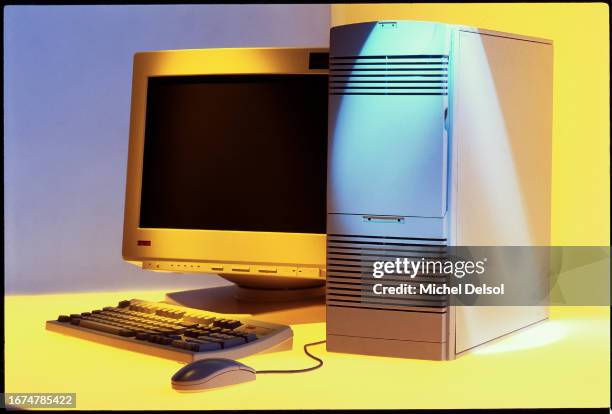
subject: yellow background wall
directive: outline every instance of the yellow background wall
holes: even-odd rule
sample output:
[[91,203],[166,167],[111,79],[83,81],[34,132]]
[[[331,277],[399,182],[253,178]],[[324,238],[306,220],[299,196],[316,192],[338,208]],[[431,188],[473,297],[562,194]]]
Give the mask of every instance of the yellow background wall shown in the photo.
[[411,19],[469,25],[487,29],[510,32],[554,40],[554,73],[552,221],[552,244],[557,245],[608,245],[610,241],[610,214],[609,65],[609,9],[605,3],[579,4],[539,3],[489,4],[347,4],[331,6],[331,26],[365,21]]

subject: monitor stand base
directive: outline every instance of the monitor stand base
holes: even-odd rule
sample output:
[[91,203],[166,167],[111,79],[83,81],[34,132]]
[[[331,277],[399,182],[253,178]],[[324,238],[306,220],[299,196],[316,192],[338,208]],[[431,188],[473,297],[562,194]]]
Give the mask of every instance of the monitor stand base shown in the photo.
[[246,287],[236,286],[235,298],[240,301],[251,302],[276,302],[274,303],[298,301],[316,298],[323,298],[325,295],[325,286],[320,286],[304,288],[286,289],[261,289]]
[[295,289],[275,290],[247,288],[241,287],[232,284],[201,289],[172,292],[165,294],[165,302],[197,309],[224,314],[247,315],[262,321],[289,325],[290,324],[315,323],[325,321],[325,309],[324,286]]

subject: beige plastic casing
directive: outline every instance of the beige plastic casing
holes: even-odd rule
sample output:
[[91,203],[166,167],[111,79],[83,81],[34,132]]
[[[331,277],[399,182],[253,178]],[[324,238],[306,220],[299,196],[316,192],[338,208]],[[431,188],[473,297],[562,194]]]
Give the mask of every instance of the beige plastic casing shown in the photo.
[[[448,224],[449,246],[550,246],[550,201],[551,197],[553,44],[549,40],[460,26],[452,26],[452,47],[450,97],[451,132]],[[403,311],[327,306],[327,351],[436,360],[449,360],[509,334],[548,319],[548,306],[450,306],[446,308],[416,308]],[[541,286],[541,280],[533,280],[534,286]]]
[[147,87],[149,77],[164,76],[231,74],[292,74],[315,75],[328,74],[327,69],[309,69],[310,53],[328,53],[326,48],[230,48],[225,49],[177,50],[138,53],[134,56],[131,107],[130,132],[126,187],[122,254],[124,259],[147,270],[188,273],[218,273],[230,280],[234,279],[252,286],[294,288],[314,286],[322,284],[325,278],[325,234],[198,230],[143,228],[139,227],[140,199],[145,126]]

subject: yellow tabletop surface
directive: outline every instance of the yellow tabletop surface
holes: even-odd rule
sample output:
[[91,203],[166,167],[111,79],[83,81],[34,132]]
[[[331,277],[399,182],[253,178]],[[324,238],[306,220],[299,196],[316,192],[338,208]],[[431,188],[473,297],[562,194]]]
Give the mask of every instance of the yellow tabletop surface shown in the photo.
[[[354,408],[479,408],[566,407],[610,407],[610,350],[609,307],[551,307],[550,320],[504,338],[453,361],[440,362],[354,355],[326,352],[323,344],[310,349],[326,362],[321,369],[306,373],[261,375],[254,381],[199,393],[178,393],[171,388],[170,377],[182,366],[176,362],[107,346],[45,330],[45,322],[61,314],[81,312],[115,304],[122,299],[137,298],[156,301],[164,300],[164,291],[143,291],[14,296],[5,296],[5,392],[75,392],[77,409],[327,409]],[[293,350],[252,356],[240,361],[258,370],[302,368],[313,364],[304,354],[301,345],[325,338],[325,323],[318,322],[292,325],[294,336]]]

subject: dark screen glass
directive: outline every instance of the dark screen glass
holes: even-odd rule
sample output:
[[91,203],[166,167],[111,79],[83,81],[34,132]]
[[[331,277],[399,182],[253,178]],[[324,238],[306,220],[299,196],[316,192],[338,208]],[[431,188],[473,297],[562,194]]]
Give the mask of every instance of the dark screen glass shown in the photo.
[[327,75],[262,75],[216,76],[181,76],[149,78],[147,99],[140,221],[141,228],[164,228],[313,233],[325,233],[326,202],[327,104]]

